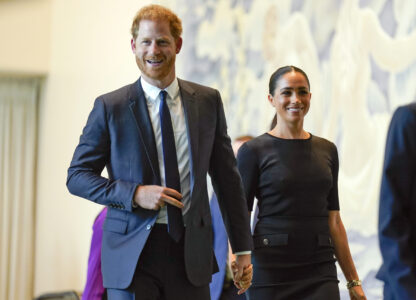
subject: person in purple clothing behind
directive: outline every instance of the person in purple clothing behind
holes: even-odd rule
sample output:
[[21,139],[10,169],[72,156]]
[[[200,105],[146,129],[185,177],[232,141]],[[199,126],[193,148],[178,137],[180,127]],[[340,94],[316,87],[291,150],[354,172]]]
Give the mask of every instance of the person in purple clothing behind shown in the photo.
[[90,253],[88,261],[87,278],[84,290],[82,296],[82,300],[103,300],[107,299],[105,288],[103,286],[103,282],[101,268],[101,253],[102,237],[103,231],[102,229],[105,218],[107,214],[107,207],[103,208],[96,218],[93,225],[93,232],[91,240]]

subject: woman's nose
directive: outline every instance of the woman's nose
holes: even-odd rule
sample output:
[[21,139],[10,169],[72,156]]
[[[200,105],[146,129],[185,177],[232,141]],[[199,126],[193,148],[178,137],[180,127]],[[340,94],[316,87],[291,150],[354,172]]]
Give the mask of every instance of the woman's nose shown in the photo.
[[296,103],[300,102],[300,98],[299,95],[298,95],[295,93],[294,92],[291,98],[291,102]]

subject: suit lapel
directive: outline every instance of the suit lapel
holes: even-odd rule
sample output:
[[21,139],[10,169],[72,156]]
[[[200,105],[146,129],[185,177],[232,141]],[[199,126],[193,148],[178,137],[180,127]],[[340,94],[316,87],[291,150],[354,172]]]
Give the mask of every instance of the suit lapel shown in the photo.
[[146,154],[151,166],[154,175],[157,180],[157,182],[160,186],[160,176],[156,144],[152,124],[150,119],[145,97],[141,84],[140,79],[134,83],[131,88],[130,98],[130,102],[129,106],[132,113],[136,122],[137,128],[139,132],[140,137],[145,149]]
[[195,97],[196,97],[194,89],[187,84],[183,80],[178,79],[180,89],[181,97],[184,109],[185,116],[187,128],[189,148],[190,148],[190,153],[191,191],[191,195],[193,190],[195,176],[197,168],[198,155],[199,135],[199,128],[198,124],[199,116],[198,104]]

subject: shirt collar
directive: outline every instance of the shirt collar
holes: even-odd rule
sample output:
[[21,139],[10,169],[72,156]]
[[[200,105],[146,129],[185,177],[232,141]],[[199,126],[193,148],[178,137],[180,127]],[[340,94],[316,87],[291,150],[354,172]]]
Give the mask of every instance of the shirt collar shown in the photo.
[[[141,76],[140,81],[147,100],[151,102],[154,102],[158,97],[161,90],[161,89],[148,83]],[[179,86],[177,78],[175,77],[173,81],[169,86],[164,89],[167,93],[169,95],[170,99],[175,99],[179,92]]]

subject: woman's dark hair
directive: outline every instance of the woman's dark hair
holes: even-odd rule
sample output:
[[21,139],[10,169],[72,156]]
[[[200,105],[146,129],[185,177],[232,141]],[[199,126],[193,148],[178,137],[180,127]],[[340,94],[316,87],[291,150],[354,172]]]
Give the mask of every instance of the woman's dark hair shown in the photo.
[[310,89],[310,83],[308,77],[305,72],[301,69],[297,67],[293,66],[285,66],[278,69],[271,75],[269,83],[269,92],[272,96],[274,92],[275,91],[278,80],[285,74],[293,71],[301,73],[305,78],[308,84],[309,91]]
[[276,113],[275,113],[271,123],[270,126],[269,130],[273,130],[274,128],[277,124],[277,117]]

